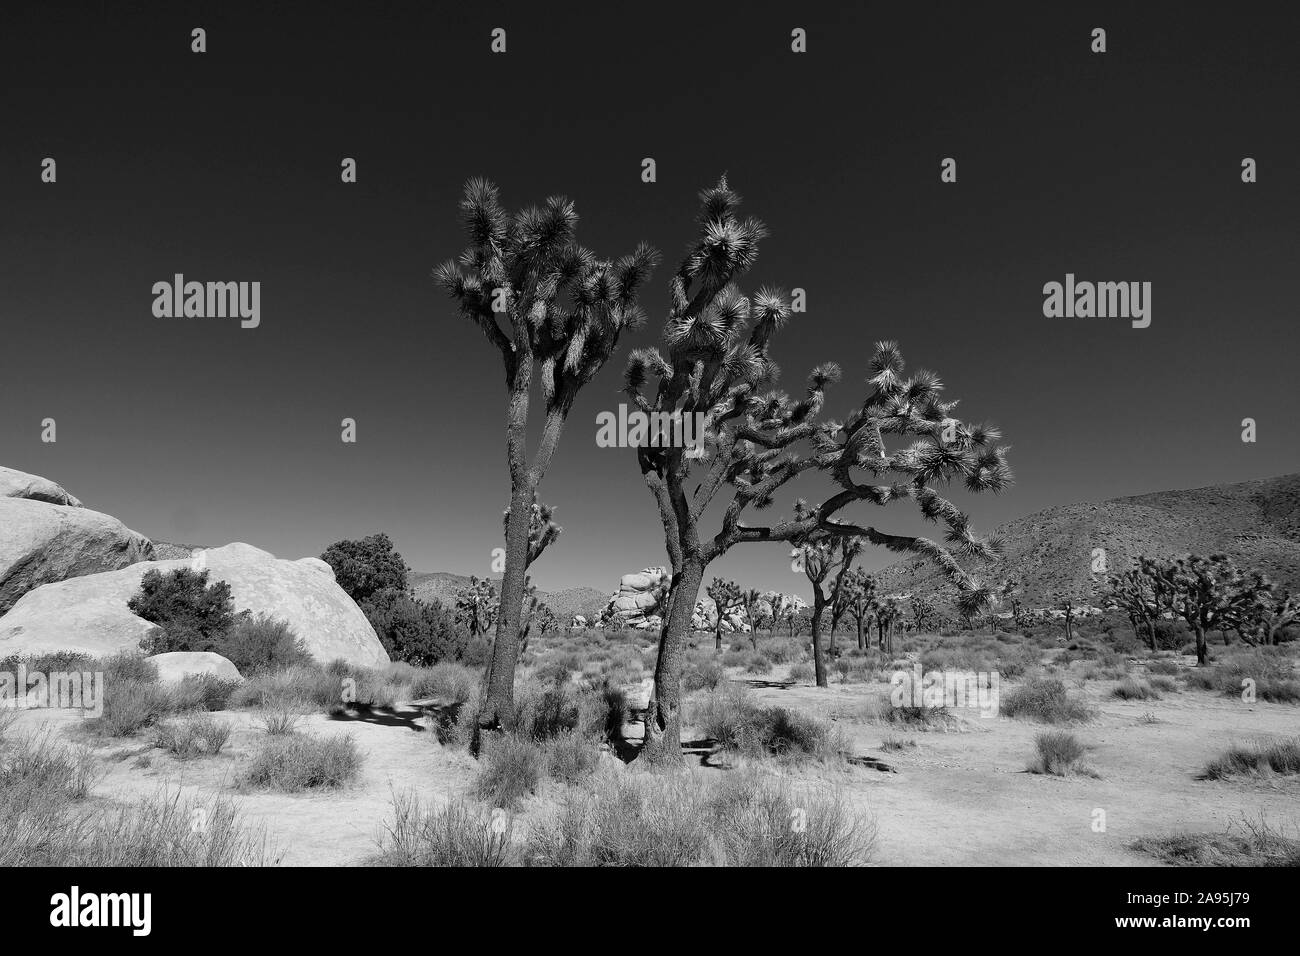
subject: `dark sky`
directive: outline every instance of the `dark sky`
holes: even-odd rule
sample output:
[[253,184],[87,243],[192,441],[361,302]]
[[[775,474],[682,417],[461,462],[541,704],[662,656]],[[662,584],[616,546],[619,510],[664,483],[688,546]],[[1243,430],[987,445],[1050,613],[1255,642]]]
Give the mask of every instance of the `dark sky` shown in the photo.
[[[969,501],[978,528],[1052,505],[1297,471],[1296,369],[1300,291],[1300,18],[1222,8],[1213,16],[1176,4],[1074,4],[1065,12],[982,4],[687,4],[357,4],[345,15],[311,5],[263,3],[249,16],[226,4],[127,4],[4,6],[0,32],[0,463],[56,479],[88,504],[153,537],[215,545],[242,539],[289,558],[318,553],[330,542],[386,529],[415,568],[486,573],[507,497],[503,434],[505,396],[499,357],[432,285],[429,270],[464,247],[455,207],[465,178],[491,176],[511,209],[561,192],[578,202],[583,243],[610,257],[646,238],[666,254],[646,305],[652,321],[624,349],[658,341],[668,274],[692,234],[696,192],[724,172],[772,232],[745,286],[805,287],[810,307],[778,338],[774,352],[792,389],[813,365],[834,358],[847,372],[827,406],[838,417],[860,401],[872,342],[895,337],[911,365],[938,370],[965,416],[1004,427],[1018,483],[1008,494]],[[621,573],[664,562],[661,530],[630,451],[595,447],[595,415],[620,401],[622,354],[582,394],[544,489],[567,532],[533,572],[544,589],[584,584],[610,590]],[[244,331],[234,319],[155,319],[150,287],[179,271],[193,279],[262,282],[262,327]],[[1082,279],[1152,282],[1153,323],[1140,331],[1121,319],[1045,319],[1042,286],[1070,272]],[[712,570],[762,588],[799,586],[781,546],[738,549]],[[862,515],[887,530],[918,527],[903,513]],[[191,27],[208,29],[208,53],[189,53]],[[359,183],[339,182],[342,157],[358,159]],[[939,161],[957,158],[958,183],[940,184]],[[338,440],[343,416],[358,420],[358,444]],[[808,30],[809,53],[789,52],[793,27]],[[1258,160],[1259,183],[1240,182],[1242,157]],[[1094,26],[1108,29],[1108,53],[1089,52]],[[490,54],[489,32],[508,30],[508,53]],[[58,183],[39,182],[43,157],[58,160]],[[40,442],[42,418],[58,420],[58,444]],[[1258,444],[1239,440],[1245,416],[1258,420]],[[641,183],[640,161],[657,160],[658,183]],[[777,510],[820,489],[789,487]]]

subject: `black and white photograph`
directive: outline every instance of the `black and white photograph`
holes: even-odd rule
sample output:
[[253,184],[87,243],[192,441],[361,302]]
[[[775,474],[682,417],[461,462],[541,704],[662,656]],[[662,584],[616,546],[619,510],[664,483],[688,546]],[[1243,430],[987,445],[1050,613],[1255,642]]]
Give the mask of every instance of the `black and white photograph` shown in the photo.
[[[0,28],[0,867],[43,870],[24,925],[132,940],[201,911],[159,895],[182,887],[280,886],[253,873],[288,869],[395,887],[413,879],[392,868],[868,868],[839,887],[930,908],[949,885],[999,908],[999,887],[966,870],[1001,868],[1033,892],[1038,868],[1073,869],[1091,903],[1049,926],[1070,936],[1084,919],[1111,938],[1170,929],[1241,941],[1268,922],[1251,871],[1300,865],[1300,12],[1280,6],[1088,3],[147,3],[8,4]],[[639,882],[590,910],[656,905]]]

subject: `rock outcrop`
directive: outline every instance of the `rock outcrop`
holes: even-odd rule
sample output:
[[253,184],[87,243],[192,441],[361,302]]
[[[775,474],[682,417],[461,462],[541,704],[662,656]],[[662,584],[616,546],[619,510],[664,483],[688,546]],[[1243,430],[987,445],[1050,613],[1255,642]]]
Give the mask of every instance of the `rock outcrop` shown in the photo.
[[77,508],[83,507],[81,502],[56,483],[42,477],[0,466],[0,498],[21,498]]
[[[77,505],[54,504],[38,498],[0,496],[0,614],[7,612],[21,597],[39,586],[81,576],[116,570],[154,557],[152,542],[112,517]],[[18,482],[7,478],[10,487],[18,487]],[[45,489],[39,493],[55,494]]]
[[242,677],[233,662],[221,655],[210,652],[169,652],[151,656],[146,659],[155,665],[160,683],[167,684],[179,683],[187,677],[210,675],[220,680],[233,681],[241,681]]
[[651,567],[639,572],[625,575],[620,580],[619,590],[610,599],[601,616],[601,623],[606,627],[641,629],[659,629],[662,625],[663,604],[666,598],[670,582],[670,575],[665,567]]
[[[717,623],[717,611],[716,602],[709,596],[703,595],[697,601],[692,617],[692,627],[696,630],[714,631]],[[723,616],[722,633],[749,633],[751,629],[750,623],[746,620],[745,611],[741,608],[730,612]],[[755,612],[757,615],[760,609],[756,606]]]
[[[360,666],[382,666],[390,661],[363,612],[334,581],[328,566],[316,559],[282,560],[248,544],[236,543],[202,552],[201,563],[210,571],[209,581],[227,581],[236,609],[264,613],[287,622],[315,658],[323,663],[338,659]],[[122,569],[76,577],[44,585],[28,592],[0,620],[0,656],[66,650],[101,656],[136,647],[156,626],[130,613],[126,601],[135,593],[145,572],[153,568],[163,572],[190,566],[189,560],[143,561]]]

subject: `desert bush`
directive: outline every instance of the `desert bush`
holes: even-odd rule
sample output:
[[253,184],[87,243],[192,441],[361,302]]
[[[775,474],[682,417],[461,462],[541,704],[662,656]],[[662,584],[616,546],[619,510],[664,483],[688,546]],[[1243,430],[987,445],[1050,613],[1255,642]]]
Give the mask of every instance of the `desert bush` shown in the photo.
[[511,865],[516,855],[512,844],[513,822],[508,816],[487,813],[460,800],[454,800],[442,806],[424,806],[414,793],[394,794],[394,821],[388,825],[375,863],[388,866],[469,867],[498,867]]
[[179,759],[185,760],[203,756],[216,756],[229,740],[232,727],[226,722],[206,714],[182,720],[168,721],[154,727],[154,746],[169,752]]
[[1177,692],[1181,687],[1173,677],[1162,675],[1155,675],[1150,677],[1148,682],[1153,689],[1160,693],[1166,693]]
[[882,741],[881,750],[886,752],[899,751],[906,749],[912,749],[918,747],[915,739],[899,737],[891,734],[886,736]]
[[842,736],[817,718],[780,707],[766,707],[755,704],[743,690],[712,693],[691,703],[690,721],[722,749],[754,757],[773,756],[791,760],[826,759],[840,758],[847,745]]
[[1081,773],[1091,776],[1097,776],[1081,762],[1086,750],[1073,734],[1063,731],[1048,731],[1037,735],[1035,741],[1036,755],[1027,768],[1030,773],[1067,776],[1073,773]]
[[[867,862],[874,839],[874,826],[853,816],[839,795],[824,796],[810,792],[795,792],[782,785],[762,782],[755,776],[740,773],[709,787],[686,775],[666,776],[632,773],[600,778],[591,791],[571,790],[566,794],[556,817],[534,828],[529,837],[525,859],[534,866],[840,866]],[[797,810],[803,810],[804,828],[790,826]]]
[[175,712],[183,712],[192,710],[213,711],[221,711],[227,709],[229,701],[241,685],[241,681],[221,679],[211,674],[192,674],[185,677],[170,688]]
[[1179,674],[1182,670],[1177,663],[1172,660],[1165,658],[1153,660],[1147,664],[1147,670],[1148,674],[1156,675],[1175,676]]
[[783,638],[772,638],[758,643],[758,652],[776,664],[788,663],[800,660],[804,653],[804,646],[798,642]]
[[1300,736],[1283,740],[1234,745],[1207,765],[1201,775],[1203,779],[1220,780],[1240,775],[1268,774],[1291,775],[1300,774]]
[[285,698],[280,698],[268,704],[260,718],[264,730],[268,736],[277,737],[289,736],[294,733],[304,714],[305,705],[301,702]]
[[415,676],[411,688],[411,693],[414,698],[441,698],[450,703],[460,704],[473,698],[477,694],[479,686],[479,676],[477,672],[461,664],[444,662],[419,670]]
[[177,651],[215,651],[214,644],[231,629],[237,619],[229,585],[222,580],[209,585],[209,571],[179,568],[164,573],[152,568],[144,573],[138,591],[128,599],[127,606],[135,615],[159,626],[141,641],[141,647],[148,655]]
[[724,667],[744,667],[749,661],[749,651],[742,647],[737,646],[730,648],[721,655],[721,662]]
[[482,642],[475,639],[466,628],[456,621],[454,613],[439,601],[424,601],[403,590],[383,589],[358,603],[372,625],[385,649],[393,659],[419,666],[429,666],[443,662],[459,662],[471,665],[479,663],[483,652]]
[[122,650],[117,653],[100,659],[92,669],[102,671],[106,687],[114,683],[124,683],[130,681],[141,683],[158,683],[158,673],[156,665],[146,659],[140,651]]
[[1224,867],[1229,866],[1300,867],[1300,840],[1285,836],[1261,819],[1223,833],[1202,833],[1183,831],[1164,836],[1141,838],[1130,844],[1131,848],[1151,855],[1170,865]]
[[338,788],[355,779],[360,769],[362,758],[351,737],[346,735],[324,737],[302,734],[289,735],[269,738],[253,756],[243,776],[243,785],[260,788],[272,788],[290,792],[319,788]]
[[1094,711],[1083,702],[1069,696],[1063,682],[1054,678],[1033,678],[1003,697],[999,709],[1001,714],[1009,717],[1030,719],[1048,723],[1065,723],[1091,720]]
[[480,765],[474,784],[475,794],[495,807],[514,810],[526,796],[538,792],[546,771],[546,755],[537,740],[511,733],[506,733],[489,742],[480,756]]
[[232,693],[228,705],[234,708],[283,706],[285,702],[293,702],[295,706],[327,709],[341,703],[344,687],[343,678],[314,665],[296,665],[285,669],[253,676]]
[[547,777],[571,785],[579,783],[589,777],[599,765],[600,750],[598,740],[574,731],[546,740],[543,746]]
[[683,690],[687,692],[701,690],[714,690],[726,680],[726,674],[722,666],[713,658],[701,658],[697,656],[691,656],[686,662],[681,681]]
[[1187,685],[1221,693],[1227,696],[1239,696],[1246,686],[1253,686],[1257,699],[1277,703],[1300,703],[1300,681],[1289,659],[1275,648],[1260,648],[1245,652],[1239,652],[1211,667],[1190,668],[1181,672]]
[[1161,696],[1157,690],[1146,682],[1129,677],[1121,681],[1112,691],[1112,697],[1123,700],[1158,700]]
[[111,737],[132,736],[154,725],[174,711],[174,699],[168,691],[156,683],[146,683],[135,680],[115,681],[109,682],[106,677],[104,689],[102,714],[86,720],[86,727],[94,733]]
[[815,671],[813,665],[803,662],[799,662],[790,666],[788,673],[789,679],[796,682],[805,682],[815,680]]
[[763,675],[770,673],[772,669],[772,662],[761,654],[755,654],[748,661],[745,668],[747,673]]
[[244,614],[236,617],[229,630],[215,639],[211,649],[230,660],[244,677],[263,672],[298,665],[308,665],[313,660],[303,641],[297,636],[288,623],[266,614]]
[[508,726],[517,736],[536,741],[541,741],[578,729],[581,716],[576,687],[570,683],[558,684],[540,684],[536,681],[525,681],[516,687],[513,716]]

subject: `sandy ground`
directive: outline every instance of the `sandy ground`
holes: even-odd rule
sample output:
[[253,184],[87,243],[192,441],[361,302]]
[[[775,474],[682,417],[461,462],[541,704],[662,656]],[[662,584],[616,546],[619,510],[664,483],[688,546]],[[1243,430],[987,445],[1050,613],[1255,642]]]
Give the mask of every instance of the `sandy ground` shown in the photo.
[[[1293,705],[1242,702],[1195,689],[1167,695],[1161,700],[1126,702],[1108,698],[1114,681],[1091,681],[1071,688],[1100,709],[1099,718],[1073,731],[1090,748],[1087,761],[1100,776],[1052,777],[1024,772],[1042,725],[1002,717],[982,718],[976,710],[958,711],[958,727],[949,731],[915,731],[856,720],[864,703],[887,693],[886,684],[834,684],[829,688],[759,686],[752,690],[759,700],[822,715],[847,735],[855,753],[881,758],[897,770],[891,773],[864,767],[786,771],[793,781],[842,791],[860,812],[874,817],[878,832],[876,859],[882,865],[1146,865],[1152,859],[1125,847],[1133,839],[1185,829],[1217,831],[1263,815],[1273,827],[1293,836],[1300,832],[1300,782],[1293,777],[1204,782],[1195,777],[1204,764],[1234,742],[1300,733],[1300,709]],[[22,712],[14,730],[37,730],[44,724],[64,735],[93,742],[107,772],[95,792],[102,798],[125,800],[150,795],[165,787],[208,799],[219,793],[235,799],[248,822],[261,825],[284,865],[360,865],[375,853],[395,790],[413,789],[425,800],[442,801],[468,791],[475,762],[463,752],[439,746],[431,734],[408,723],[383,724],[308,716],[298,732],[351,735],[365,757],[359,781],[344,790],[308,795],[244,790],[237,784],[240,768],[265,736],[255,712],[228,712],[218,715],[236,728],[222,755],[181,762],[149,744],[148,737],[107,743],[82,737],[77,713],[62,711]],[[890,736],[916,741],[916,748],[884,752],[881,741]],[[521,822],[546,811],[546,798],[527,804]],[[706,776],[727,771],[697,766],[690,771]],[[1104,832],[1093,829],[1098,810],[1104,811]],[[1144,713],[1154,714],[1159,722],[1143,723]]]

